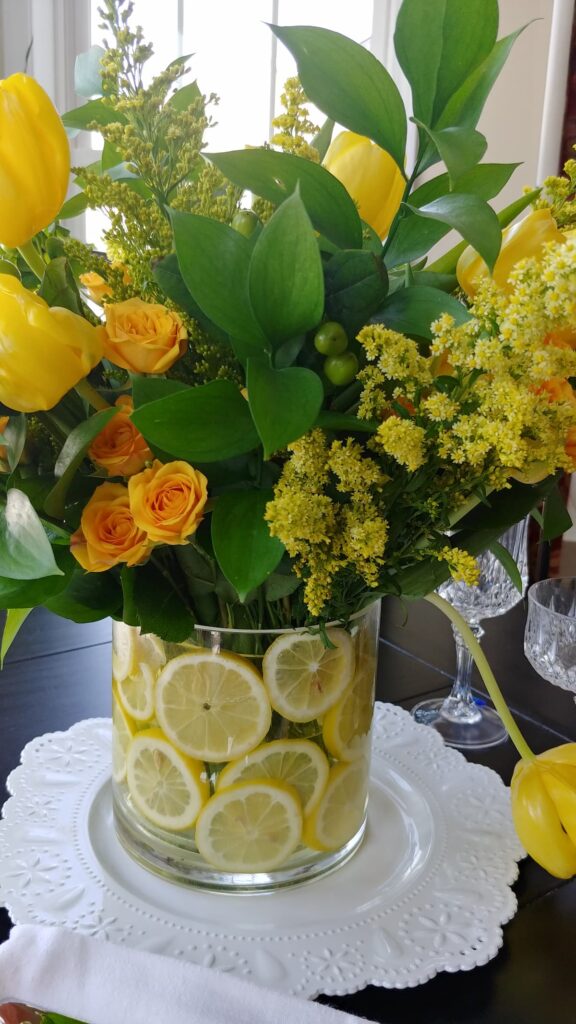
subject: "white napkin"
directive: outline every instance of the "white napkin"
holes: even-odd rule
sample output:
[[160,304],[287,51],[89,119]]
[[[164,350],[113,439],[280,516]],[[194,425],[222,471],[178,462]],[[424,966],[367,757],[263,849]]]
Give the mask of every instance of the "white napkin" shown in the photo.
[[136,1024],[141,1021],[168,1021],[172,1024],[357,1024],[359,1018],[325,1006],[260,987],[231,975],[164,956],[135,950],[58,928],[20,924],[12,930],[9,940],[0,947],[0,1003],[19,1003],[75,1018],[88,1024]]

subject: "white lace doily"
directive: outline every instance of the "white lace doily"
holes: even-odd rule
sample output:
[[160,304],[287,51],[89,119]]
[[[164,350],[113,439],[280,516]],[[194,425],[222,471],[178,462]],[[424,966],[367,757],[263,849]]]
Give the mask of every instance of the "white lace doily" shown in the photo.
[[0,826],[0,902],[6,905],[14,922],[58,925],[113,941],[234,972],[257,983],[304,996],[353,993],[369,984],[399,988],[423,983],[442,970],[465,970],[486,963],[502,945],[502,926],[516,911],[516,899],[510,888],[523,852],[512,827],[508,790],[493,770],[467,762],[460,753],[445,746],[436,731],[416,724],[405,710],[379,703],[376,713],[369,821],[365,842],[352,860],[328,877],[274,894],[236,895],[197,892],[162,880],[133,863],[114,838],[109,777],[111,726],[105,718],[80,722],[67,731],[45,735],[28,744],[8,782],[10,794]]

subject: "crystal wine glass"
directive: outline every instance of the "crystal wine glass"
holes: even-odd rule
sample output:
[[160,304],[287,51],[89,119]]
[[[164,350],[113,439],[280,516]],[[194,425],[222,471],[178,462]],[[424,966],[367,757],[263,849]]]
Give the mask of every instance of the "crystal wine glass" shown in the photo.
[[576,578],[547,579],[533,584],[528,591],[528,613],[525,634],[524,651],[529,662],[544,679],[576,694]]
[[[413,717],[419,722],[430,725],[439,731],[448,745],[461,748],[478,749],[495,745],[507,739],[507,732],[497,712],[482,702],[477,702],[472,693],[471,684],[473,659],[457,628],[452,626],[456,647],[457,669],[450,694],[445,698],[435,698],[420,702],[412,710]],[[447,600],[463,615],[478,640],[485,634],[480,620],[505,614],[524,597],[515,586],[502,564],[491,552],[487,551],[479,557],[480,578],[476,587],[452,580],[438,587],[438,593]],[[527,517],[503,534],[499,541],[510,553],[516,562],[522,579],[524,592],[527,585],[527,541],[528,521]]]

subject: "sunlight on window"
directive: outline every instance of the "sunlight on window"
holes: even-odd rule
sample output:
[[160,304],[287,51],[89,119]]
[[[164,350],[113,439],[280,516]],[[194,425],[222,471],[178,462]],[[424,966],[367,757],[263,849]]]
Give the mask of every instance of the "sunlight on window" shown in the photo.
[[[178,0],[135,0],[133,21],[142,26],[146,40],[153,43],[155,53],[148,65],[148,76],[152,77],[177,56],[189,54],[190,80],[196,79],[204,94],[216,93],[220,102],[207,108],[214,123],[206,134],[206,150],[215,152],[264,144],[271,136],[271,96],[274,97],[274,114],[280,112],[280,97],[285,80],[296,73],[295,62],[287,50],[279,43],[274,61],[273,36],[266,23],[273,21],[274,7],[273,0],[251,0],[247,3],[239,3],[234,0],[211,0],[210,4],[184,0],[180,26]],[[278,24],[311,24],[339,31],[367,45],[372,31],[373,0],[357,0],[352,4],[329,3],[324,0],[278,0]],[[87,238],[100,246],[106,221],[100,213],[89,211],[86,216]],[[101,19],[97,12],[101,0],[92,0],[92,43],[101,43],[105,35],[99,27]],[[311,106],[311,119],[321,125],[325,116]]]

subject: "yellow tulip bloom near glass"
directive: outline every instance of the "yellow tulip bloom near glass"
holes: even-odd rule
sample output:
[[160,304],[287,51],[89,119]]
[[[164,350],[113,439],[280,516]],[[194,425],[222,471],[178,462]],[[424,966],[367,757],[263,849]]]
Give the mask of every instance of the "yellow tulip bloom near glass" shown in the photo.
[[51,409],[67,391],[78,384],[102,358],[102,328],[92,326],[87,320],[67,309],[49,306],[40,296],[26,289],[16,277],[0,273],[0,401],[10,408],[20,412],[32,412]]
[[31,77],[19,72],[0,82],[0,243],[10,248],[21,248],[55,219],[65,199],[70,174],[70,153],[65,129],[50,99],[40,85]]
[[405,180],[402,172],[392,157],[369,139],[353,132],[343,131],[333,140],[323,161],[324,165],[345,187],[357,204],[361,218],[371,226],[381,239],[385,238],[401,203],[405,185]]

